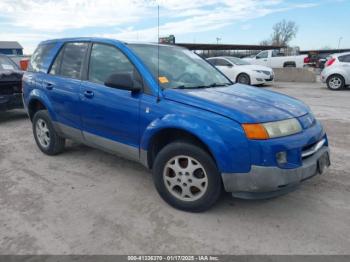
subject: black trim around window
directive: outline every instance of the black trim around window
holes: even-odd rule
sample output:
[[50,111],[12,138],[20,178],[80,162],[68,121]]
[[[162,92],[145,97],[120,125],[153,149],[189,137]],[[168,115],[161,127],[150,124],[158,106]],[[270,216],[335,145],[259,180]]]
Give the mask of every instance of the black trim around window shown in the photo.
[[[47,74],[49,74],[53,76],[56,76],[66,78],[79,80],[83,80],[83,74],[85,66],[85,62],[89,48],[89,47],[91,44],[91,42],[87,41],[70,41],[62,44],[62,45],[57,52],[52,60]],[[74,44],[77,43],[87,44],[88,46],[86,50],[83,58],[82,67],[78,78],[74,78],[62,75],[61,72],[62,67],[62,63],[64,59],[65,51],[67,45],[70,44]],[[51,74],[51,70],[53,65],[56,61],[56,60],[62,51],[62,58],[59,64],[58,68],[58,74]]]
[[144,79],[138,68],[136,66],[125,53],[121,49],[116,46],[112,44],[102,42],[94,41],[95,42],[90,42],[90,45],[87,51],[87,54],[86,63],[84,63],[84,71],[83,69],[84,75],[83,73],[84,79],[82,80],[86,81],[94,83],[95,82],[89,81],[89,76],[90,64],[92,48],[94,44],[98,44],[108,46],[110,46],[121,52],[127,59],[134,68],[137,75],[136,77],[141,81],[142,87],[142,91],[144,94],[153,95],[150,88],[144,80]]

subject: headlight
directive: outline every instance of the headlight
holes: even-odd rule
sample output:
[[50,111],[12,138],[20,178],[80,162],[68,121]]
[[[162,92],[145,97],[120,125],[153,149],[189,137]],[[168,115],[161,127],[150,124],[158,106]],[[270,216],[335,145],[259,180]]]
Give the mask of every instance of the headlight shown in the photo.
[[302,131],[302,127],[297,119],[293,118],[294,119],[290,119],[274,122],[264,123],[263,125],[265,128],[270,138],[274,138],[279,137],[286,136],[298,133]]
[[265,139],[281,137],[290,135],[298,133],[302,131],[302,127],[297,119],[293,118],[294,119],[289,119],[285,120],[272,122],[257,124],[244,124],[242,125],[248,139],[256,139],[261,140]]
[[264,73],[260,70],[253,70],[258,73]]

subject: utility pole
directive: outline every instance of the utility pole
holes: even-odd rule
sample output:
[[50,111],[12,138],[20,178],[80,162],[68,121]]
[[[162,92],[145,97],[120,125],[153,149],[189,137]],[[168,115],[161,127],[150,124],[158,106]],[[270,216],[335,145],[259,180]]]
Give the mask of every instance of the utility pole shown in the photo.
[[343,37],[339,37],[338,45],[338,49],[340,49],[341,39],[342,41]]
[[216,37],[217,44],[219,44],[219,41],[223,40],[222,39],[218,37]]

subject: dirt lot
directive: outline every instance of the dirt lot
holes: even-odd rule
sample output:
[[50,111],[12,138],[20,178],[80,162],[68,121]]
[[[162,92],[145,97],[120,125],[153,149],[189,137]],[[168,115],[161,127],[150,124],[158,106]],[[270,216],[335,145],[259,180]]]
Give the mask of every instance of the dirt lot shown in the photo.
[[217,205],[207,213],[194,214],[178,211],[170,207],[162,201],[155,191],[150,174],[141,165],[80,145],[68,143],[66,152],[56,157],[49,157],[42,154],[35,145],[30,122],[22,111],[16,111],[0,114],[0,254],[155,254],[182,254],[186,253],[209,254],[350,254],[350,91],[331,92],[317,84],[297,84],[277,83],[271,89],[300,98],[310,105],[315,114],[323,123],[329,135],[332,153],[332,166],[328,173],[308,181],[296,191],[285,196],[271,200],[259,201],[245,201],[231,198],[228,194],[223,196]]

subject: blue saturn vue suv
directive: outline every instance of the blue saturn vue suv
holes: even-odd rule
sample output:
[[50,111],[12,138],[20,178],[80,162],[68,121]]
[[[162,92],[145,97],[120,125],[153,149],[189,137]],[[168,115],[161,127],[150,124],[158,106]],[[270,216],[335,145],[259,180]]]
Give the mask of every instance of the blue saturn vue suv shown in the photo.
[[45,41],[40,44],[31,58],[29,69],[23,77],[23,95],[25,107],[32,121],[34,137],[39,148],[44,154],[53,155],[63,152],[66,138],[140,162],[152,171],[156,189],[164,200],[174,207],[189,211],[204,211],[215,203],[223,189],[239,198],[264,198],[273,197],[290,191],[305,180],[323,172],[330,165],[328,142],[324,129],[304,103],[288,96],[239,84],[234,84],[218,70],[196,54],[184,48],[168,45],[126,43],[114,40],[94,38],[73,38]]

